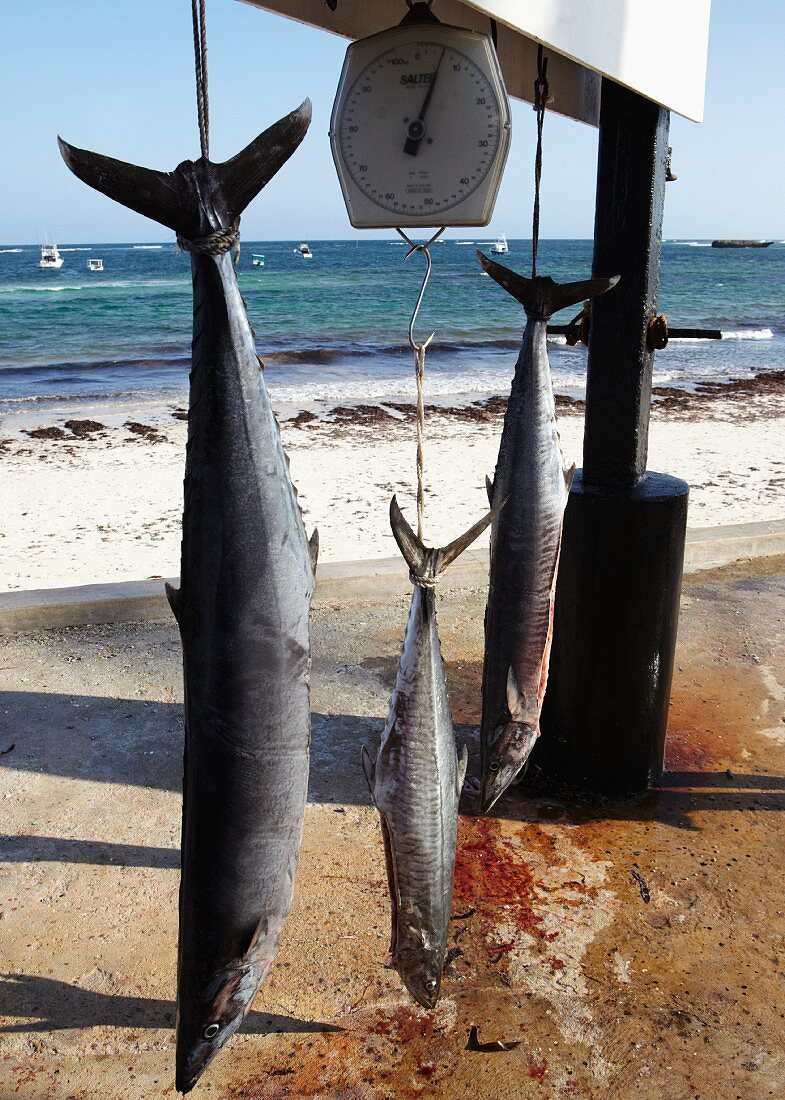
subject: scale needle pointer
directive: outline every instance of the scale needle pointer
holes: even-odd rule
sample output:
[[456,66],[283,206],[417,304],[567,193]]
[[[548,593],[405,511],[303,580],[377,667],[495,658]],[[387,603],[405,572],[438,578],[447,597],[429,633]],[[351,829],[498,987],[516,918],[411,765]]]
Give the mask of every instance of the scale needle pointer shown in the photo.
[[421,143],[426,131],[424,120],[433,94],[441,64],[447,50],[443,49],[430,83],[417,119],[410,121],[407,127],[407,139],[404,146],[404,153],[414,156],[418,154]]

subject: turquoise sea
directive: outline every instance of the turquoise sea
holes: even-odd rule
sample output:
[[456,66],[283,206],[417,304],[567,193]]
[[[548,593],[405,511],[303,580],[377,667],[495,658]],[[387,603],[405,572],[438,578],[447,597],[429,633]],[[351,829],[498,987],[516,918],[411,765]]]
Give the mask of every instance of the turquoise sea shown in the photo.
[[[65,262],[58,272],[38,268],[39,247],[6,245],[0,248],[0,416],[67,400],[186,401],[191,320],[190,266],[188,257],[167,245],[102,244],[59,245]],[[405,246],[394,238],[381,241],[310,241],[314,259],[304,261],[295,242],[243,242],[238,275],[274,399],[288,404],[396,399],[413,393],[411,357],[406,345],[406,328],[424,269],[421,255],[404,262]],[[726,338],[719,342],[674,341],[656,357],[656,383],[689,387],[701,381],[721,381],[785,367],[785,244],[778,242],[766,250],[718,250],[701,241],[669,241],[663,244],[660,305],[672,325],[721,328]],[[433,245],[433,273],[416,331],[437,333],[428,357],[428,395],[506,393],[521,331],[521,308],[478,268],[474,247],[489,248],[490,233]],[[541,241],[538,269],[559,280],[582,279],[590,274],[592,243],[587,240]],[[554,339],[551,358],[557,391],[580,395],[585,375],[586,350],[568,348]],[[506,264],[526,274],[530,265],[530,241],[511,241]],[[88,272],[87,259],[102,257],[104,272]],[[265,267],[252,266],[252,253],[264,253]]]

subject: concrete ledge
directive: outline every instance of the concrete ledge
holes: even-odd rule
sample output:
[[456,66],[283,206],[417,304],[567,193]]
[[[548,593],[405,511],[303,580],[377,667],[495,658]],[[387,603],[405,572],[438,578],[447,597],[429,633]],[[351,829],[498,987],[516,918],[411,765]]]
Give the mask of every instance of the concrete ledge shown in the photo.
[[[155,579],[3,593],[0,597],[0,634],[77,626],[168,618],[171,614],[165,594],[163,579]],[[322,609],[354,602],[375,602],[399,595],[406,596],[410,590],[407,571],[400,557],[382,559],[329,563],[319,566],[314,608]],[[689,573],[730,564],[741,560],[785,554],[785,524],[783,520],[688,530],[685,557],[685,572]],[[450,590],[487,584],[488,550],[480,549],[466,552],[450,569],[444,580],[444,590]],[[179,584],[178,578],[170,578],[171,584]]]

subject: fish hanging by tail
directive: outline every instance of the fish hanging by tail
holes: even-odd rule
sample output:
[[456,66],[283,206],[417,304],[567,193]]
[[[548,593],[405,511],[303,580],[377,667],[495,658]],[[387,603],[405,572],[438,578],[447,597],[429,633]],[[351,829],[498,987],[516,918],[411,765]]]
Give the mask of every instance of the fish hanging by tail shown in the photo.
[[553,612],[564,512],[575,467],[567,471],[560,447],[546,341],[547,319],[557,311],[610,290],[618,277],[560,284],[547,277],[527,279],[477,252],[482,268],[525,307],[526,323],[505,418],[494,480],[487,485],[491,505],[502,499],[508,501],[492,528],[489,590],[485,621],[485,650],[482,693],[481,751],[482,755],[481,808],[486,813],[523,770],[540,732],[540,717],[546,688],[553,629]]
[[312,111],[308,100],[227,162],[185,161],[169,174],[141,168],[59,142],[66,164],[80,179],[117,201],[173,230],[191,257],[193,284],[193,331],[180,590],[167,590],[182,638],[185,690],[185,739],[177,984],[176,1088],[189,1092],[208,1064],[241,1023],[274,960],[292,899],[306,802],[310,735],[309,687],[310,659],[309,616],[317,553],[316,532],[309,544],[231,257],[242,211],[290,157],[307,131]]
[[393,964],[414,999],[425,1008],[433,1008],[438,1000],[449,928],[457,837],[458,806],[467,764],[467,748],[457,757],[437,625],[435,584],[439,574],[482,533],[501,509],[501,504],[446,548],[427,548],[405,520],[394,496],[390,508],[391,529],[411,572],[413,589],[409,617],[388,716],[375,761],[364,747],[363,766],[374,802],[380,814],[392,908],[391,956]]

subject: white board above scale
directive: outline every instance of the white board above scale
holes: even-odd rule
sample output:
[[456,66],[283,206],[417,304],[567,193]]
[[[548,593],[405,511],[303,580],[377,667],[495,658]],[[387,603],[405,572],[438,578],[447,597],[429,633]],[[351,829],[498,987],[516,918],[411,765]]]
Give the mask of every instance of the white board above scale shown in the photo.
[[[710,0],[658,0],[657,5],[641,0],[435,0],[433,12],[444,22],[488,34],[490,18],[498,20],[498,54],[508,95],[532,103],[538,42],[548,47],[549,110],[595,126],[598,122],[600,77],[606,76],[682,116],[695,121],[702,121],[710,8]],[[253,5],[353,40],[383,31],[400,21],[406,9],[403,0],[338,0],[336,12],[331,12],[324,0],[243,0]]]

